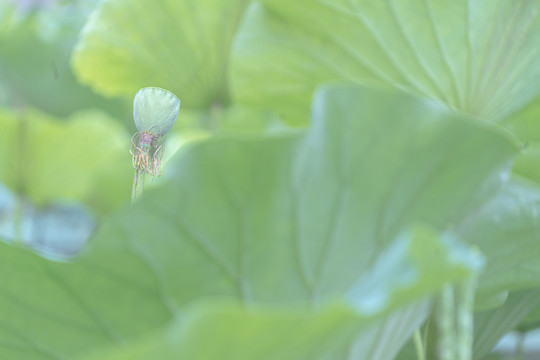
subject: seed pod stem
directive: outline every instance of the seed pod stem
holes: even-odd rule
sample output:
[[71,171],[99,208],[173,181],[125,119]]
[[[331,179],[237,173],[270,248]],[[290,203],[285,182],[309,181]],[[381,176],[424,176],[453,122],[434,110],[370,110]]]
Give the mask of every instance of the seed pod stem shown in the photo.
[[139,169],[135,169],[133,184],[131,198],[131,202],[133,203],[141,197],[143,193],[144,188],[145,172],[146,171],[140,171]]

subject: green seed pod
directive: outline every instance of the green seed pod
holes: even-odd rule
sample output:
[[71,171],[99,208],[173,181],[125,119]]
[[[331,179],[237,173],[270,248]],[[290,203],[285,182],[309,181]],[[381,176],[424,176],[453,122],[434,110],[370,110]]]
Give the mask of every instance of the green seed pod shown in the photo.
[[180,108],[180,101],[172,92],[156,87],[147,87],[139,90],[136,94],[134,99],[133,114],[135,124],[139,132],[147,131],[163,137],[168,132],[175,122],[178,116]]

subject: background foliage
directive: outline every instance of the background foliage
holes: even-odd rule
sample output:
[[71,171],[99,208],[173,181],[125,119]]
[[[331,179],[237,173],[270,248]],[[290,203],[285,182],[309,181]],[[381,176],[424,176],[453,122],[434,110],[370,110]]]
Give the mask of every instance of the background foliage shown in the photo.
[[[8,359],[379,359],[416,359],[410,336],[419,328],[429,335],[423,340],[429,360],[442,357],[438,347],[446,333],[436,327],[441,292],[474,284],[474,304],[457,301],[474,320],[474,335],[455,341],[456,349],[468,349],[460,359],[492,359],[491,350],[502,336],[511,330],[528,331],[537,328],[540,299],[539,184],[540,44],[540,0],[329,1],[239,0],[108,0],[100,1],[9,1],[0,3],[0,160],[1,201],[0,220],[0,357]],[[172,91],[183,101],[180,116],[167,139],[164,176],[146,183],[149,190],[137,204],[128,205],[132,172],[128,149],[133,128],[130,104],[137,89],[155,85]],[[460,327],[462,315],[446,314]]]

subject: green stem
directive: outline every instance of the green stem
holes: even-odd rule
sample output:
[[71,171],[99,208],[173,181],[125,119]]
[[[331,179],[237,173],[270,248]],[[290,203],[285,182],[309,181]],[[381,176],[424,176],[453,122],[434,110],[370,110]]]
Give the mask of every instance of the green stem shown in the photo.
[[413,339],[414,339],[414,343],[417,355],[417,360],[425,360],[425,356],[424,347],[421,334],[419,329],[417,329],[414,334]]
[[457,346],[456,342],[457,338],[455,320],[455,312],[454,287],[450,284],[445,284],[442,290],[436,312],[439,329],[439,360],[457,360]]
[[135,169],[134,177],[133,182],[131,198],[131,203],[135,202],[142,196],[144,188],[145,173],[144,169],[143,171],[139,171],[139,169]]
[[456,304],[457,326],[457,339],[458,351],[457,355],[459,360],[471,360],[472,358],[473,339],[474,335],[473,320],[474,297],[476,285],[476,276],[472,275],[469,279],[465,280],[462,284],[457,284],[457,293],[458,299]]

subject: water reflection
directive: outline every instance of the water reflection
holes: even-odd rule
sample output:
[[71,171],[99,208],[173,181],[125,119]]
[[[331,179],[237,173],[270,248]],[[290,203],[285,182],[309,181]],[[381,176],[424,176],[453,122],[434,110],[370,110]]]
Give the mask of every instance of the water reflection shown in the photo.
[[5,241],[11,243],[20,242],[27,245],[46,257],[58,260],[67,259],[75,255],[83,248],[96,226],[96,220],[88,208],[81,204],[62,202],[40,207],[34,206],[30,201],[18,198],[13,192],[0,185],[0,237]]

